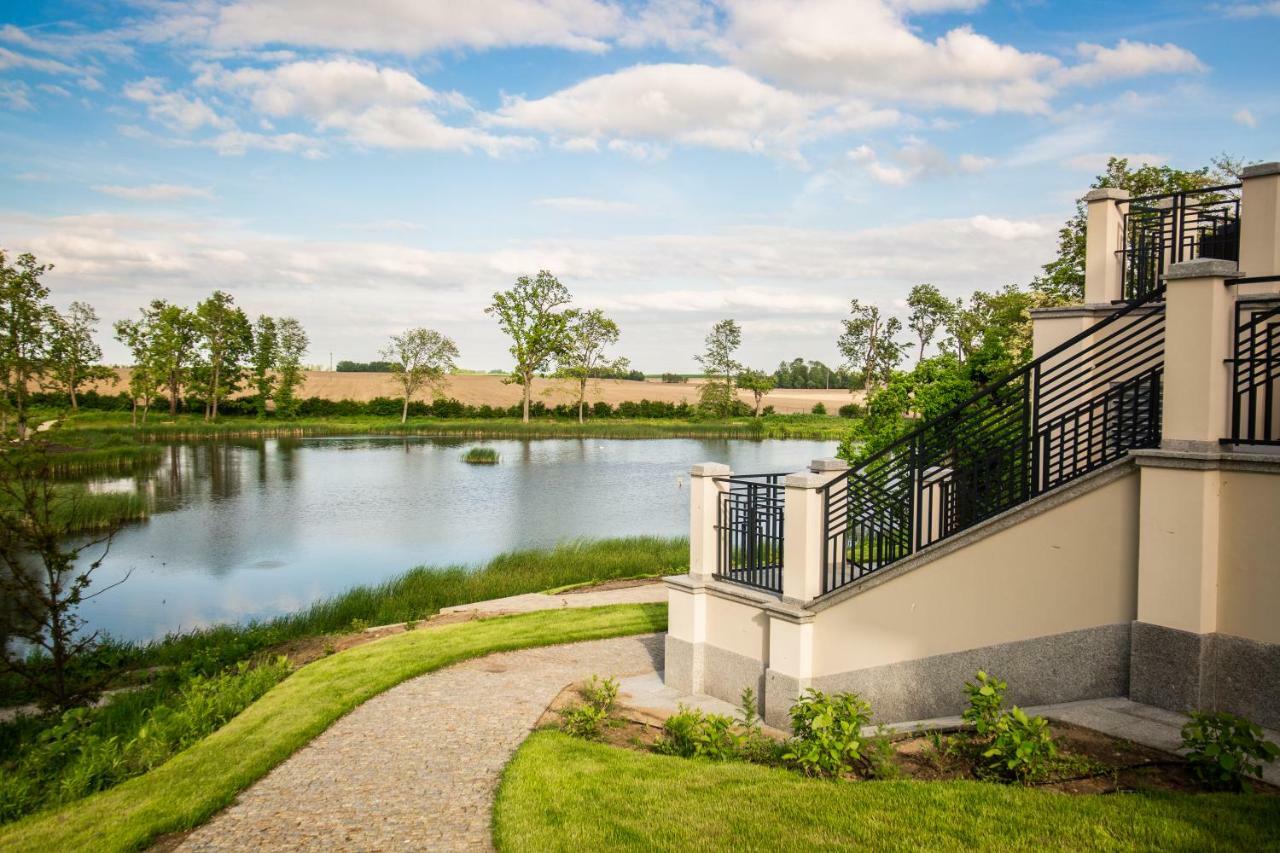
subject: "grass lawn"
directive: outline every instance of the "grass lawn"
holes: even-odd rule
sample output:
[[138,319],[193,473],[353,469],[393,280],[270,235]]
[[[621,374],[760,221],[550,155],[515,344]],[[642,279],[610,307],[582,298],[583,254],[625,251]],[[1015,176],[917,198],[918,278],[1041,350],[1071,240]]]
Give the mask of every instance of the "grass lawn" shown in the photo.
[[500,651],[661,631],[666,629],[666,605],[631,605],[566,611],[560,610],[444,626],[399,634],[322,659],[295,672],[219,730],[152,771],[91,797],[0,827],[0,851],[135,850],[162,834],[194,827],[231,802],[236,793],[258,779],[345,714],[373,696],[409,678],[464,660]]
[[1223,794],[1074,796],[1012,786],[974,782],[872,782],[838,783],[806,778],[790,771],[736,762],[715,763],[647,754],[575,739],[553,731],[531,735],[506,770],[496,803],[494,843],[503,851],[594,850],[786,850],[826,848],[892,850],[1274,850],[1280,842],[1280,798]]

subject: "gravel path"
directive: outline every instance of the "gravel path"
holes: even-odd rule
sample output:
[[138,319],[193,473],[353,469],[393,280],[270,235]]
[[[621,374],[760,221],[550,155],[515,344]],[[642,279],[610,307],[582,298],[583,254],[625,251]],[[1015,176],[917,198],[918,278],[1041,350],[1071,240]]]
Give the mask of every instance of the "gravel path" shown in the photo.
[[360,706],[244,792],[234,804],[188,836],[177,849],[194,851],[293,850],[490,850],[492,799],[501,771],[549,703],[565,685],[594,674],[624,676],[662,669],[662,635],[645,635],[489,655],[410,680]]

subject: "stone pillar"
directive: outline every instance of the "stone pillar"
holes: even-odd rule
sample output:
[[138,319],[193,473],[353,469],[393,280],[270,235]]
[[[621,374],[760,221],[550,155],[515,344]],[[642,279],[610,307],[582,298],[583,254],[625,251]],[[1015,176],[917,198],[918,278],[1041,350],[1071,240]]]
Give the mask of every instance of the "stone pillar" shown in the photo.
[[728,484],[716,480],[731,476],[732,472],[728,465],[717,463],[703,463],[692,466],[690,477],[690,576],[708,578],[716,571],[718,538],[716,528],[718,522],[719,496],[728,490]]
[[[822,593],[823,517],[823,503],[820,489],[837,476],[832,473],[815,473],[811,470],[787,475],[784,480],[785,488],[783,566],[783,598],[806,603]],[[816,460],[815,465],[825,460]]]
[[1229,427],[1229,364],[1235,294],[1223,282],[1238,275],[1235,262],[1202,258],[1173,265],[1167,274],[1162,443],[1159,451],[1135,453],[1141,467],[1140,493],[1137,621],[1133,625],[1130,694],[1133,700],[1181,711],[1214,705],[1210,673],[1213,636],[1218,629],[1222,476],[1214,458]]
[[[1253,277],[1280,275],[1280,161],[1245,167],[1242,174],[1240,250],[1240,267]],[[1239,285],[1240,294],[1280,292],[1280,282]]]
[[1123,297],[1121,251],[1124,244],[1124,215],[1128,209],[1129,192],[1122,189],[1105,188],[1092,190],[1083,197],[1087,205],[1087,216],[1084,300],[1086,304],[1109,304]]

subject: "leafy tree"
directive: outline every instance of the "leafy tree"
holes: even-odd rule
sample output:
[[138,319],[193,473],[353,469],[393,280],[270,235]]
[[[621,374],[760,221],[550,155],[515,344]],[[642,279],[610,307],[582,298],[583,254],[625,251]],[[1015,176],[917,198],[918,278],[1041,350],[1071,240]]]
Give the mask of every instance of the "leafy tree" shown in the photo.
[[424,386],[430,387],[438,396],[446,374],[456,368],[455,360],[460,353],[451,339],[431,329],[416,328],[391,337],[391,344],[379,354],[392,364],[392,374],[401,386],[404,396],[401,423],[406,422],[409,403],[414,394]]
[[895,317],[884,317],[877,306],[861,304],[856,298],[851,301],[850,317],[843,320],[844,331],[837,341],[837,347],[848,365],[853,369],[860,371],[864,385],[870,389],[886,381],[902,357],[902,346],[895,339],[902,329],[901,321]]
[[147,332],[150,368],[159,382],[168,392],[170,416],[176,415],[178,403],[182,391],[189,379],[194,353],[198,338],[194,315],[183,307],[158,299],[152,301],[148,307],[142,310],[141,328]]
[[741,372],[737,378],[737,385],[753,394],[754,402],[754,417],[760,417],[762,401],[763,397],[776,386],[773,377],[761,371],[749,369]]
[[810,361],[806,363],[803,358],[796,358],[789,362],[783,361],[773,375],[776,387],[783,388],[825,389],[834,388],[850,388],[854,383],[854,376],[844,369],[833,370],[820,361]]
[[271,398],[275,382],[274,372],[277,366],[278,354],[278,334],[275,319],[267,315],[260,315],[255,325],[253,335],[252,369],[255,391],[255,404],[258,418],[265,418],[267,411],[267,402]]
[[520,276],[510,290],[494,292],[492,304],[484,310],[497,317],[500,327],[513,341],[509,350],[516,362],[509,379],[523,387],[523,421],[528,423],[533,378],[536,373],[546,370],[553,360],[568,348],[570,341],[570,327],[577,313],[566,307],[572,299],[568,289],[547,270],[540,270],[536,277]]
[[27,432],[27,405],[32,384],[38,380],[45,368],[51,342],[54,311],[48,303],[49,290],[40,279],[52,266],[39,264],[32,253],[19,255],[11,265],[4,252],[0,249],[0,382],[3,386],[3,419],[0,423],[0,431],[7,435],[8,417],[11,411],[16,419],[18,438],[25,439]]
[[[37,438],[0,455],[0,596],[13,610],[3,633],[26,644],[32,653],[6,641],[0,649],[0,669],[22,681],[48,706],[63,710],[92,701],[106,685],[106,676],[84,666],[85,657],[99,645],[98,632],[84,633],[84,621],[78,614],[79,605],[119,584],[123,579],[94,593],[87,593],[93,575],[105,558],[118,523],[113,523],[89,538],[70,535],[83,527],[85,491],[56,481],[48,442]],[[86,554],[93,555],[86,563],[80,559]]]
[[253,330],[245,312],[234,305],[234,298],[222,291],[215,291],[211,296],[196,306],[194,325],[204,357],[206,402],[205,419],[217,419],[219,400],[236,390],[243,373],[243,360],[253,349]]
[[[1213,166],[1190,170],[1146,164],[1131,168],[1127,158],[1109,157],[1104,173],[1094,179],[1091,188],[1125,188],[1135,197],[1195,190],[1227,182],[1239,171],[1240,163],[1225,154],[1213,161]],[[1077,201],[1075,214],[1059,230],[1057,256],[1043,267],[1043,273],[1032,281],[1032,288],[1045,295],[1048,304],[1064,304],[1082,301],[1084,294],[1087,205],[1082,201]]]
[[914,286],[908,296],[907,303],[911,311],[907,325],[919,340],[919,349],[917,361],[923,361],[926,348],[940,328],[944,327],[956,309],[955,303],[945,297],[934,284],[925,283]]
[[308,336],[298,320],[291,317],[283,317],[276,320],[277,342],[277,352],[276,365],[277,372],[275,397],[277,414],[290,419],[296,417],[299,403],[296,393],[303,381],[302,360],[309,346]]
[[734,354],[741,344],[741,327],[732,319],[725,319],[715,324],[705,339],[706,348],[703,354],[695,357],[708,376],[700,389],[700,404],[703,409],[720,416],[731,415],[736,401],[734,393],[735,377],[741,370],[741,366],[734,358]]
[[158,363],[155,351],[155,332],[150,316],[145,312],[140,320],[121,320],[114,324],[115,338],[130,349],[131,357],[129,392],[132,399],[131,423],[135,427],[139,426],[138,411],[141,402],[142,414],[141,421],[144,425],[152,401],[163,385],[162,368]]
[[567,348],[557,354],[558,374],[574,381],[577,387],[577,403],[579,422],[584,422],[585,400],[589,381],[595,377],[625,374],[629,366],[627,358],[610,358],[605,353],[606,348],[616,344],[620,336],[617,324],[605,316],[601,310],[596,309],[577,313],[570,323]]
[[102,352],[93,338],[99,319],[93,308],[84,302],[71,302],[66,314],[52,314],[53,327],[46,378],[54,388],[68,395],[72,411],[78,411],[77,391],[86,383],[98,380],[115,380],[117,374],[110,368],[101,364]]

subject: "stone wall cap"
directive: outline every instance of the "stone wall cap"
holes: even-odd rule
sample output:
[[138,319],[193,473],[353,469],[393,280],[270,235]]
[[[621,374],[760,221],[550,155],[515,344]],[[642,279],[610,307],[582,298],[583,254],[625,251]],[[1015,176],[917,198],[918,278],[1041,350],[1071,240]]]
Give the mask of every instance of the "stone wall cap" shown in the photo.
[[785,487],[792,488],[799,488],[816,489],[826,484],[832,478],[822,476],[819,474],[808,471],[804,471],[786,475],[784,481]]
[[1087,192],[1084,196],[1084,201],[1089,202],[1109,200],[1127,200],[1131,198],[1130,191],[1122,188],[1095,188]]
[[1246,179],[1262,177],[1274,175],[1280,175],[1280,162],[1267,162],[1246,166],[1242,171],[1241,178]]
[[692,466],[691,471],[691,476],[698,477],[718,477],[731,475],[732,471],[731,467],[727,464],[711,462],[713,463],[699,463]]
[[847,470],[850,466],[848,462],[842,459],[830,457],[828,458],[821,458],[812,460],[808,469],[813,473],[834,472]]
[[1172,264],[1163,277],[1166,281],[1213,277],[1235,278],[1244,276],[1235,261],[1211,258],[1201,258]]

